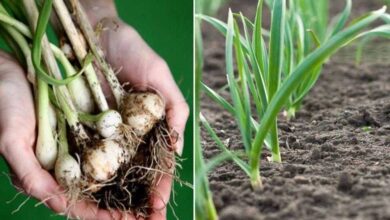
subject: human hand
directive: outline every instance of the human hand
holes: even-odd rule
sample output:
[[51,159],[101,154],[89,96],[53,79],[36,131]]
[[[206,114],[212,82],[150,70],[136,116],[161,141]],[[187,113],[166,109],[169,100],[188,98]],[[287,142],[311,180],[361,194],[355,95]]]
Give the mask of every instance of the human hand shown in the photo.
[[[184,98],[174,80],[167,64],[156,53],[152,51],[135,30],[119,20],[115,17],[105,19],[105,24],[110,24],[115,26],[104,31],[101,36],[101,41],[108,60],[114,69],[120,70],[118,77],[121,83],[127,83],[141,90],[145,90],[149,88],[153,88],[161,94],[165,100],[166,104],[167,121],[170,128],[174,131],[178,133],[178,140],[174,147],[177,153],[181,156],[183,148],[183,135],[186,123],[189,113],[189,108]],[[157,220],[166,219],[166,204],[168,203],[171,189],[172,179],[169,175],[164,175],[162,179],[157,186],[157,194],[153,195],[153,207],[155,211],[149,219]]]
[[[95,26],[99,23],[103,26],[100,35],[100,41],[108,61],[115,70],[120,70],[118,77],[121,83],[129,83],[139,89],[143,89],[152,88],[156,90],[162,95],[166,102],[167,117],[168,123],[172,129],[179,133],[179,140],[174,146],[177,153],[181,156],[183,148],[183,134],[185,126],[189,113],[189,108],[184,98],[174,80],[168,66],[165,61],[154,52],[134,29],[119,19],[114,4],[112,0],[81,0],[82,5],[86,11],[92,25]],[[105,93],[109,93],[109,88],[106,83],[104,86]]]
[[95,204],[84,202],[80,202],[68,209],[68,203],[64,193],[51,175],[46,170],[42,169],[34,154],[34,147],[36,140],[36,119],[34,111],[33,97],[31,91],[31,87],[27,80],[23,69],[12,57],[5,53],[0,51],[0,153],[7,161],[11,171],[11,175],[13,183],[17,189],[41,201],[47,206],[58,213],[65,214],[72,218],[108,220],[120,218],[120,214],[97,209]]
[[[139,89],[143,89],[152,88],[156,90],[162,95],[166,102],[167,121],[170,128],[177,132],[179,136],[177,143],[173,146],[178,154],[181,155],[183,148],[183,135],[186,123],[189,113],[189,108],[174,80],[168,66],[165,61],[158,56],[144,41],[135,30],[123,22],[119,19],[112,0],[83,0],[82,2],[85,9],[91,22],[94,26],[100,22],[103,27],[100,36],[102,46],[109,62],[115,70],[120,70],[118,77],[121,83],[129,83]],[[168,203],[171,189],[172,179],[169,175],[164,175],[157,187],[157,192],[152,198],[153,208],[156,210],[149,219],[156,220],[166,219],[166,204]],[[106,87],[105,91],[109,91],[109,87]]]
[[[103,210],[98,210],[94,204],[83,202],[78,203],[69,209],[66,197],[52,176],[46,171],[41,168],[34,154],[34,147],[36,139],[36,124],[31,89],[27,81],[23,70],[14,59],[4,53],[0,53],[0,152],[7,161],[13,174],[13,183],[23,192],[40,200],[46,205],[58,213],[66,214],[72,218],[91,219],[119,219],[124,217],[118,212],[110,212]],[[111,30],[103,33],[102,40],[108,59],[115,68],[123,67],[119,77],[122,82],[129,82],[139,88],[154,88],[165,98],[167,106],[167,119],[170,127],[179,133],[179,140],[174,147],[180,155],[182,150],[182,135],[188,115],[188,106],[176,85],[165,62],[151,50],[134,30],[117,20],[119,28],[115,30]],[[172,179],[168,176],[164,176],[157,187],[157,192],[152,199],[155,212],[149,219],[166,219],[165,205],[169,200]],[[126,219],[133,219],[133,216],[126,216]]]

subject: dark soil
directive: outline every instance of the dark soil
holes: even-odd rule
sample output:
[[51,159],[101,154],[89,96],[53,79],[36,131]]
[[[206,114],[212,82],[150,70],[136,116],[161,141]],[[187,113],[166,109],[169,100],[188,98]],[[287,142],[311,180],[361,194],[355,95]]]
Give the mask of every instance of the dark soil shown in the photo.
[[[324,66],[323,74],[315,87],[306,99],[302,108],[295,119],[288,121],[280,115],[279,128],[283,164],[270,163],[265,158],[271,154],[265,150],[261,166],[261,172],[264,188],[261,192],[252,192],[248,176],[232,163],[225,163],[212,172],[209,177],[216,207],[222,220],[229,219],[344,219],[390,219],[390,80],[389,65],[380,58],[376,64],[367,62],[360,66],[355,66],[350,59],[346,59],[340,53]],[[226,84],[224,62],[224,40],[209,27],[205,27],[205,65],[204,82],[216,90]],[[231,149],[243,149],[238,129],[234,120],[230,115],[207,97],[202,98],[202,111],[221,137]],[[234,11],[242,11],[250,15],[254,14],[256,1],[240,0],[230,4]],[[380,8],[380,1],[355,0],[354,14],[374,9]],[[204,154],[207,159],[219,153],[215,144],[204,131],[202,131]],[[342,8],[344,1],[333,1],[337,4],[331,11]],[[226,13],[222,13],[218,16],[226,22]],[[229,99],[227,92],[221,92],[223,96]],[[227,6],[220,11],[227,12]],[[375,54],[366,54],[366,56],[375,56]],[[376,45],[379,49],[384,45]]]

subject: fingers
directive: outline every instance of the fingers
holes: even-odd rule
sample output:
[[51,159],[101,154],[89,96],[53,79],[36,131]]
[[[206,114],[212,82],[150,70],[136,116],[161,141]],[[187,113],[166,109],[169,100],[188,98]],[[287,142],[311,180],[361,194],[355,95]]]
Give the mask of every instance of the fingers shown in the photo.
[[36,159],[32,148],[31,143],[24,143],[17,141],[10,142],[2,140],[2,154],[5,158],[9,164],[18,179],[17,184],[21,186],[26,194],[30,195],[37,199],[42,200],[48,199],[49,200],[45,203],[56,211],[64,210],[64,205],[66,205],[66,201],[64,197],[60,195],[61,193],[57,184],[50,174],[46,171],[42,169]]
[[153,63],[152,63],[148,73],[150,76],[148,82],[151,86],[161,93],[161,95],[165,98],[166,104],[167,120],[168,124],[172,130],[178,133],[178,139],[174,146],[177,153],[181,156],[183,149],[184,137],[184,133],[185,127],[189,114],[189,108],[184,98],[176,84],[166,63],[160,59]]
[[95,203],[87,202],[83,201],[76,204],[72,207],[70,207],[69,211],[67,214],[69,217],[81,219],[86,220],[122,220],[122,219],[129,220],[135,220],[134,216],[129,214],[125,214],[118,211],[111,211],[100,209],[99,209]]
[[172,185],[172,177],[168,175],[164,174],[159,182],[157,183],[155,192],[152,195],[152,201],[154,213],[153,211],[152,215],[148,218],[151,220],[164,220],[166,219],[166,215],[168,203],[170,198],[170,194]]
[[[64,191],[60,189],[53,177],[46,171],[41,168],[35,157],[31,147],[16,144],[11,147],[13,148],[8,147],[4,149],[11,149],[2,152],[5,157],[12,168],[17,178],[14,184],[21,186],[24,193],[44,202],[45,205],[57,213],[69,216],[68,217],[89,220],[93,220],[97,219],[102,220],[121,219],[125,216],[118,212],[111,212],[99,209],[96,204],[85,202],[79,202],[75,204],[68,204]],[[125,217],[130,220],[134,220],[134,217],[129,215]],[[23,160],[23,164],[19,162]]]
[[[5,158],[17,177],[21,186],[26,193],[38,199],[44,199],[58,192],[56,188],[57,185],[51,176],[46,171],[42,170],[36,159],[33,151],[33,147],[35,140],[35,122],[34,107],[30,87],[27,81],[22,68],[11,58],[0,51],[0,152]],[[62,203],[61,199],[56,198],[56,201],[51,201],[55,204]]]
[[[11,58],[0,51],[0,152],[5,158],[18,179],[21,186],[26,193],[38,199],[44,199],[58,193],[57,184],[48,172],[44,171],[40,166],[36,159],[33,151],[33,147],[35,140],[35,118],[33,101],[30,87],[27,81],[22,68]],[[63,203],[62,198],[56,198],[51,201],[54,205]]]
[[[174,80],[168,66],[143,40],[136,31],[115,18],[111,18],[111,22],[106,18],[105,23],[115,24],[115,26],[104,31],[101,36],[101,41],[105,51],[106,57],[115,70],[120,70],[118,77],[122,83],[130,83],[131,86],[142,90],[150,88],[159,92],[165,100],[166,104],[167,120],[170,128],[178,133],[178,140],[173,147],[180,156],[183,150],[183,136],[187,119],[189,115],[189,108],[184,98]],[[166,219],[166,206],[169,200],[172,182],[172,178],[165,174],[157,186],[156,191],[151,198],[155,211],[149,219],[156,220]]]
[[169,125],[172,129],[178,133],[178,138],[175,144],[175,150],[177,154],[181,156],[183,151],[184,143],[184,134],[187,118],[188,120],[189,112],[189,108],[186,102],[182,102],[174,103],[174,104],[167,106],[167,120]]
[[0,51],[0,153],[5,158],[13,173],[13,182],[19,190],[43,202],[47,206],[56,212],[65,214],[71,217],[78,217],[82,219],[114,219],[114,217],[119,220],[122,216],[118,213],[111,214],[110,212],[97,209],[96,205],[85,203],[81,203],[68,209],[69,205],[63,191],[60,188],[52,176],[46,170],[42,169],[34,154],[34,147],[36,134],[35,129],[36,124],[35,119],[33,100],[30,87],[28,83],[22,68],[8,55]]

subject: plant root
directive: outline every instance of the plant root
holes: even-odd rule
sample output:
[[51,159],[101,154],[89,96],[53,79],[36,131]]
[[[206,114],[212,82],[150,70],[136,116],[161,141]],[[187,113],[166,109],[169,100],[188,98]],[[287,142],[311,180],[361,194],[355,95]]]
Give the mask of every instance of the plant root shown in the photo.
[[175,157],[174,152],[171,147],[174,143],[175,139],[170,134],[167,123],[163,120],[158,123],[144,138],[145,142],[138,139],[133,139],[136,135],[126,127],[122,128],[124,133],[132,140],[136,140],[139,146],[135,148],[135,153],[131,160],[119,169],[115,177],[101,185],[99,190],[93,191],[89,189],[85,189],[83,193],[88,199],[97,203],[99,208],[103,208],[109,210],[118,210],[124,214],[132,214],[138,218],[147,218],[154,210],[151,203],[150,198],[153,193],[155,194],[155,188],[163,175],[168,175],[175,178]]
[[112,138],[114,139],[120,143],[122,147],[124,147],[128,149],[130,160],[134,157],[137,152],[137,150],[139,146],[143,141],[135,132],[131,127],[125,124],[121,124],[118,128],[117,136]]

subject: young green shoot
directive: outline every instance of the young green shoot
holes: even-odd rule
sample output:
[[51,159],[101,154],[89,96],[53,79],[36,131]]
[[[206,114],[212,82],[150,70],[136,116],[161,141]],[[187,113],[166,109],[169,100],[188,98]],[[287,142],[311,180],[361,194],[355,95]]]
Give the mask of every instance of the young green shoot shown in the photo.
[[207,173],[204,168],[206,165],[203,157],[202,152],[200,129],[200,104],[201,86],[203,63],[203,49],[200,26],[200,22],[198,19],[195,23],[195,67],[195,92],[194,97],[195,101],[194,106],[195,104],[194,115],[195,113],[194,129],[194,137],[195,143],[194,158],[196,166],[195,167],[195,176],[197,177],[195,180],[195,193],[196,197],[195,206],[195,211],[196,219],[199,220],[207,219],[212,220],[217,220],[218,218],[217,212],[214,204],[211,192],[209,188],[209,183],[207,177]]
[[49,170],[54,168],[55,163],[57,156],[57,146],[56,141],[54,136],[55,132],[52,129],[48,115],[49,113],[50,104],[48,91],[49,89],[48,85],[42,80],[38,79],[37,81],[38,107],[38,135],[35,152],[38,160],[44,169]]
[[[246,167],[242,164],[246,160],[233,160],[249,175],[253,189],[259,189],[262,185],[260,175],[260,161],[264,143],[271,151],[273,161],[280,161],[280,155],[277,130],[277,117],[284,108],[292,117],[299,108],[303,99],[314,85],[318,78],[323,66],[335,52],[358,38],[370,36],[381,36],[390,37],[390,25],[383,25],[365,31],[375,21],[388,17],[384,8],[370,13],[355,20],[348,27],[346,23],[351,11],[351,1],[347,0],[346,8],[329,27],[327,11],[320,11],[319,6],[312,4],[304,4],[305,0],[297,2],[290,0],[287,8],[286,0],[274,0],[272,4],[268,3],[272,11],[271,26],[269,39],[265,41],[262,26],[262,13],[263,1],[259,0],[255,20],[251,22],[241,14],[234,14],[229,12],[227,24],[205,15],[197,15],[197,18],[208,22],[226,37],[225,53],[228,88],[232,102],[230,103],[204,84],[202,88],[208,96],[233,115],[237,122],[248,161]],[[222,143],[204,120],[204,125],[209,134],[218,145]],[[252,114],[253,108],[259,118],[257,123]],[[237,20],[241,21],[243,32],[239,28]],[[237,68],[237,76],[234,71],[233,62]],[[324,2],[324,8],[329,3]]]
[[[84,78],[78,77],[67,85],[67,87],[77,109],[82,112],[88,113],[92,113],[94,109],[94,104],[92,95],[90,90]],[[61,49],[52,44],[51,43],[51,48],[55,57],[64,68],[65,72],[68,77],[75,75],[77,75],[77,72],[64,53]],[[90,63],[86,63],[81,71],[82,73],[89,64]]]

